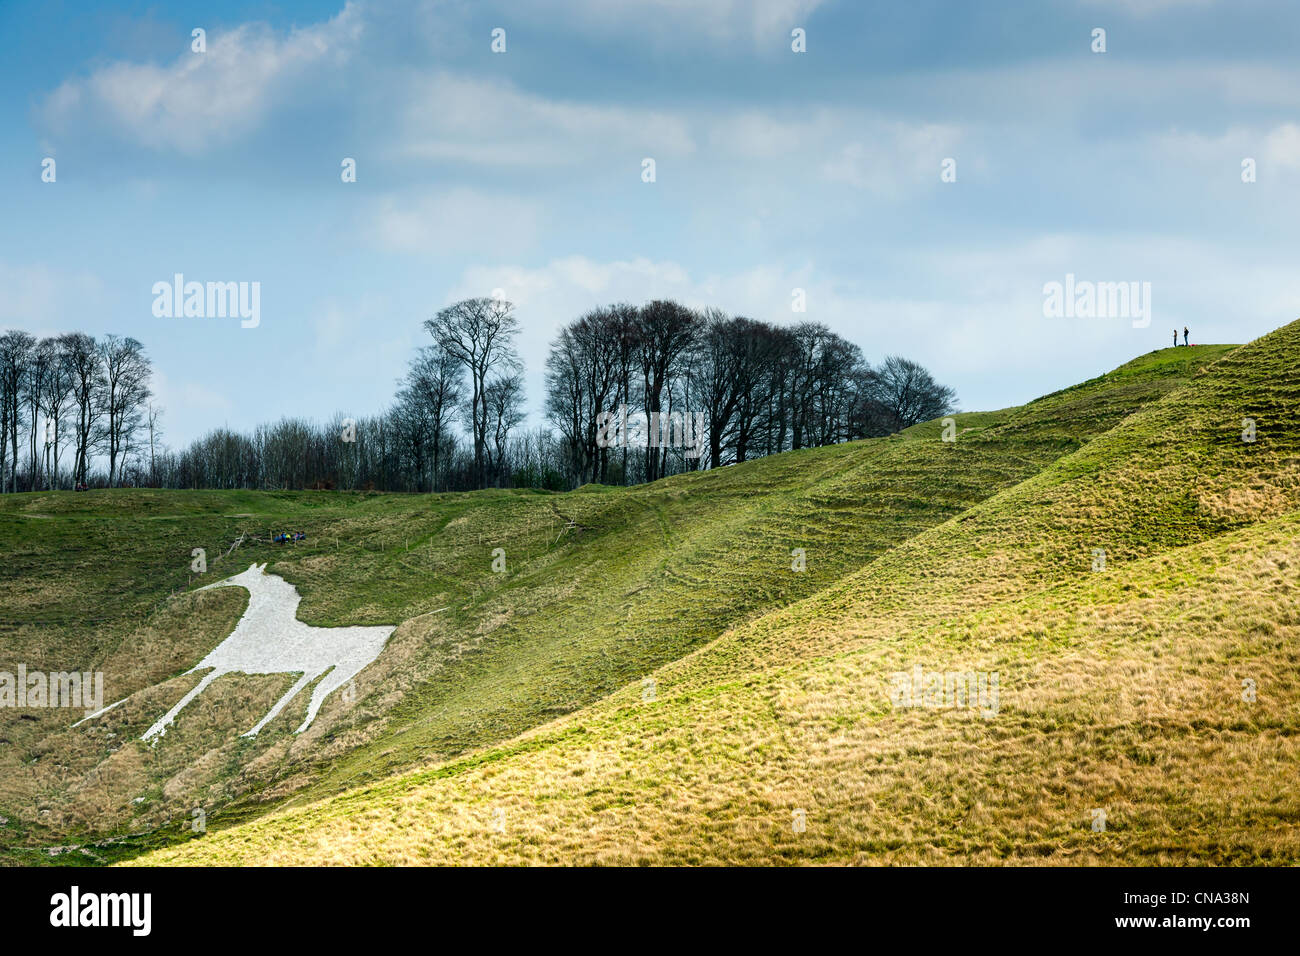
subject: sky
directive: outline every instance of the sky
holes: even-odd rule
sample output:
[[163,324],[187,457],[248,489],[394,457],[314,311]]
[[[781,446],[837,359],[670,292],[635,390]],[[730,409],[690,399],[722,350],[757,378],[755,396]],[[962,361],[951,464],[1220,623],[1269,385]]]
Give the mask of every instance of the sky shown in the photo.
[[[857,343],[871,362],[895,352],[919,361],[957,391],[963,411],[1008,407],[1091,377],[1170,342],[1186,324],[1193,343],[1249,341],[1300,316],[1295,226],[1300,214],[1300,7],[1281,0],[1010,0],[1000,3],[803,0],[540,0],[511,4],[449,0],[355,0],[345,3],[82,3],[0,1],[0,326],[49,335],[72,330],[132,335],[147,346],[169,445],[180,446],[221,425],[242,430],[284,416],[370,415],[385,408],[430,316],[450,302],[500,291],[516,305],[534,425],[539,423],[546,347],[559,327],[597,305],[664,297],[782,324],[818,320]],[[155,282],[259,282],[261,320],[155,315]],[[1150,318],[1045,314],[1045,285],[1075,282],[1136,282],[1149,290]],[[356,182],[343,182],[343,160],[355,160]]]

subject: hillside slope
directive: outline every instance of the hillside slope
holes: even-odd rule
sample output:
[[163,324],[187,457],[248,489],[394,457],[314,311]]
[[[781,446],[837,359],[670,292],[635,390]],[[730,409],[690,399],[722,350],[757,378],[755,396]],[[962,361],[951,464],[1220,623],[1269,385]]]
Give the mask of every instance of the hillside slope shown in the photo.
[[[109,701],[129,694],[128,702],[99,721],[72,730],[66,713],[38,710],[2,725],[7,748],[0,748],[0,859],[43,860],[50,845],[101,843],[55,862],[106,860],[181,837],[196,806],[220,826],[513,737],[635,682],[734,627],[837,582],[907,539],[1006,489],[1180,386],[1229,346],[1152,352],[1107,375],[1016,409],[958,416],[959,441],[942,443],[936,422],[887,439],[792,453],[632,489],[583,489],[568,496],[497,492],[436,496],[125,492],[12,496],[0,504],[0,527],[10,559],[0,570],[0,617],[8,620],[0,669],[94,667],[106,671]],[[179,676],[229,632],[247,600],[240,590],[195,593],[193,588],[236,572],[255,559],[297,584],[304,597],[299,617],[318,625],[402,623],[385,653],[358,678],[353,701],[332,697],[308,733],[292,736],[307,702],[304,694],[254,741],[239,737],[292,682],[292,675],[224,677],[192,704],[156,748],[136,738],[198,679]],[[265,541],[272,529],[305,529],[307,545],[278,549]],[[191,548],[206,547],[211,569],[190,579]],[[507,573],[490,573],[491,551],[506,548]],[[806,549],[807,571],[791,572],[792,549]]]
[[[657,670],[649,700],[639,684],[496,747],[147,855],[142,862],[1067,862],[1294,862],[1300,854],[1294,774],[1300,701],[1296,648],[1300,438],[1289,423],[1300,398],[1300,323],[1231,352],[1153,402],[1107,423],[1105,433],[947,519],[905,538],[809,597],[732,628],[718,640]],[[999,676],[999,697],[981,708],[895,706],[898,674],[974,671]],[[836,488],[847,499],[870,500],[861,478],[846,477]],[[945,453],[974,445],[985,422],[975,421]],[[940,447],[932,427],[900,439]],[[1242,442],[1242,418],[1257,420],[1258,441]]]

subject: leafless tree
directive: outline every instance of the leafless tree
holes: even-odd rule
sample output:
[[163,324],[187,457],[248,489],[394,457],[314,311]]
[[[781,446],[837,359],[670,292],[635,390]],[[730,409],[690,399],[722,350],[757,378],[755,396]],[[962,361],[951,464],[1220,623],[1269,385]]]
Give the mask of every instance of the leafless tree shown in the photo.
[[113,487],[119,461],[135,433],[142,426],[145,406],[152,394],[149,388],[151,369],[142,344],[134,338],[109,334],[98,345],[103,374],[102,398],[106,417],[106,435],[109,461],[108,484]]
[[28,423],[28,489],[33,491],[37,489],[41,474],[41,462],[38,453],[38,437],[44,400],[50,377],[59,362],[57,345],[53,340],[43,339],[35,344],[28,357],[28,363],[24,379],[24,394]]
[[47,478],[47,487],[53,489],[58,487],[59,477],[59,458],[63,441],[62,424],[72,390],[73,379],[67,356],[61,339],[46,340],[54,358],[45,379],[45,387],[41,403],[43,413],[45,417],[44,468]]
[[473,440],[474,460],[479,487],[487,485],[487,448],[489,415],[486,392],[488,377],[493,372],[508,374],[517,370],[520,364],[512,343],[520,328],[511,303],[497,298],[475,298],[461,301],[441,310],[424,324],[436,343],[466,369],[471,379],[471,399],[468,411]]
[[868,414],[874,418],[878,429],[882,429],[887,433],[897,431],[918,423],[931,420],[955,410],[955,392],[952,388],[939,384],[927,370],[916,362],[892,354],[872,370],[867,396]]
[[438,344],[420,347],[412,360],[399,390],[396,412],[402,423],[402,431],[408,440],[416,475],[422,477],[428,469],[428,490],[437,490],[442,467],[454,442],[452,427],[463,389],[463,369],[457,358]]
[[626,314],[619,305],[592,310],[561,330],[547,357],[547,416],[559,429],[566,443],[570,470],[578,481],[600,481],[608,468],[608,447],[598,440],[598,422],[602,414],[616,415],[618,401],[621,397],[630,349],[626,347]]
[[508,470],[507,447],[511,433],[524,417],[523,380],[521,374],[513,373],[490,381],[485,389],[485,402],[488,408],[491,445],[489,453],[491,471],[497,484],[502,485],[509,479]]
[[747,319],[738,319],[734,329],[738,351],[736,389],[738,397],[735,415],[734,436],[735,462],[745,462],[758,446],[760,432],[764,425],[764,419],[769,409],[771,397],[777,390],[779,357],[782,341],[775,328],[765,323]]
[[[693,342],[701,324],[699,316],[688,308],[670,300],[654,300],[640,309],[637,317],[639,360],[648,430],[653,431],[663,412],[665,394],[671,378],[680,370],[681,359]],[[666,452],[653,437],[646,449],[646,478],[653,481],[662,475]]]
[[690,360],[691,377],[695,383],[693,397],[706,414],[708,423],[708,463],[715,468],[722,465],[724,448],[734,449],[734,461],[745,461],[755,440],[759,417],[765,409],[771,380],[775,345],[770,326],[744,317],[731,318],[715,308],[704,312],[704,321]]
[[150,463],[149,468],[149,484],[154,487],[158,486],[159,478],[157,464],[157,447],[163,435],[161,420],[164,408],[149,401],[146,419],[148,434]]
[[74,439],[74,482],[87,483],[90,456],[94,453],[100,439],[100,421],[102,410],[99,393],[103,380],[103,370],[99,352],[94,337],[78,332],[61,336],[60,340],[72,381],[72,398],[77,410]]
[[546,361],[546,414],[549,421],[558,429],[562,439],[565,459],[562,464],[567,475],[577,483],[585,473],[588,465],[587,428],[586,418],[591,402],[586,386],[587,377],[584,373],[585,356],[577,339],[568,328],[563,328],[550,348]]
[[[17,491],[17,470],[19,458],[19,432],[25,400],[29,392],[30,365],[36,342],[33,336],[24,331],[10,330],[0,337],[0,475],[3,474],[6,456],[9,464],[8,487],[10,491]],[[7,440],[9,447],[8,453],[4,447]]]

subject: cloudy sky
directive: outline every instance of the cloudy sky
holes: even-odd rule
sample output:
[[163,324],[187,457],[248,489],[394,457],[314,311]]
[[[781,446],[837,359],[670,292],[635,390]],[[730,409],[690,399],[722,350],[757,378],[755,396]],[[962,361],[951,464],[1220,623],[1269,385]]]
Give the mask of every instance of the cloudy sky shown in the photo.
[[[896,351],[927,364],[970,411],[1020,403],[1169,344],[1173,327],[1191,326],[1193,342],[1243,342],[1300,316],[1295,233],[1300,201],[1300,10],[1288,2],[1185,0],[858,3],[847,0],[537,0],[509,5],[458,0],[101,5],[0,1],[0,325],[44,335],[75,329],[137,336],[155,361],[170,443],[181,444],[220,424],[242,429],[282,415],[368,414],[383,409],[428,317],[448,302],[501,289],[518,307],[533,407],[540,405],[542,357],[557,326],[596,304],[666,297],[780,323],[817,319],[860,344],[870,361]],[[244,330],[237,319],[154,317],[152,286],[178,273],[188,280],[261,282],[261,325]],[[1044,318],[1044,285],[1070,273],[1080,280],[1150,282],[1152,323],[1141,329],[1125,318]],[[343,158],[356,159],[357,182],[341,181]],[[791,311],[793,289],[806,289],[806,313]],[[806,53],[791,51],[793,29],[806,31]],[[192,51],[193,29],[206,30],[206,52]],[[1256,182],[1241,181],[1245,158],[1255,160]],[[655,182],[642,181],[643,159],[655,159]],[[956,182],[941,181],[944,160],[955,160]],[[492,52],[494,29],[505,30],[505,53]],[[41,181],[46,157],[55,159],[55,182]],[[1093,52],[1095,28],[1105,29],[1105,53]]]

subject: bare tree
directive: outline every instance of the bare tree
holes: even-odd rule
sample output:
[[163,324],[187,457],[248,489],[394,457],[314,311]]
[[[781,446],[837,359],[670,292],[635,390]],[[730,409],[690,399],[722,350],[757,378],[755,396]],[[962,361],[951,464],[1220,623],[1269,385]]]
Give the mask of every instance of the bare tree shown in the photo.
[[500,487],[508,478],[507,446],[511,432],[524,419],[523,380],[521,374],[513,373],[493,380],[485,387],[485,400],[489,416],[489,432],[491,440],[490,465],[496,482]]
[[722,465],[722,449],[726,434],[732,423],[739,400],[738,382],[739,336],[731,318],[719,309],[708,309],[703,313],[701,329],[693,345],[689,359],[689,373],[696,397],[704,409],[708,419],[709,467],[716,468]]
[[45,381],[45,388],[41,403],[45,419],[45,435],[44,446],[45,472],[48,478],[47,487],[55,490],[58,486],[59,458],[63,438],[61,425],[72,390],[73,379],[66,352],[61,339],[46,340],[53,353],[53,360]]
[[655,299],[639,310],[637,340],[649,439],[646,450],[646,479],[654,480],[661,476],[666,455],[656,435],[663,409],[663,402],[670,378],[680,370],[679,364],[683,355],[693,342],[702,322],[693,311],[673,301]]
[[737,319],[736,332],[739,338],[736,388],[738,396],[735,418],[735,433],[734,437],[735,461],[745,462],[758,444],[760,429],[770,406],[771,397],[777,389],[777,376],[782,340],[772,325],[747,319]]
[[144,406],[152,394],[148,386],[151,374],[151,367],[141,343],[133,338],[109,334],[98,344],[103,373],[102,399],[107,416],[107,440],[109,461],[108,484],[113,487],[119,461],[134,434],[142,425]]
[[813,445],[828,445],[849,439],[852,435],[853,406],[856,395],[854,386],[858,373],[866,368],[860,348],[832,331],[822,341],[812,386],[814,391]]
[[417,476],[423,475],[427,459],[429,476],[428,490],[437,490],[441,469],[453,443],[452,426],[463,388],[463,369],[456,357],[437,344],[420,348],[411,363],[399,392],[397,412],[410,442]]
[[156,448],[163,434],[161,419],[164,408],[149,401],[146,419],[149,438],[149,454],[150,458],[149,471],[149,485],[155,487],[159,484],[156,460]]
[[586,417],[591,403],[587,390],[587,377],[584,373],[585,358],[580,344],[569,328],[563,328],[550,348],[546,361],[546,417],[558,429],[563,440],[564,458],[563,466],[568,477],[576,483],[587,470]]
[[42,468],[38,452],[38,437],[41,415],[50,378],[59,364],[58,346],[52,339],[43,339],[30,351],[28,366],[24,381],[29,431],[28,437],[29,457],[28,489],[33,491],[37,489]]
[[869,412],[887,432],[897,431],[918,423],[931,420],[955,410],[956,390],[938,383],[928,371],[916,362],[892,354],[872,370],[868,392]]
[[78,409],[75,423],[74,482],[87,483],[89,460],[100,438],[99,424],[102,408],[98,394],[103,381],[103,371],[99,352],[94,338],[84,333],[65,334],[60,339],[72,381],[71,396]]
[[[632,406],[635,402],[632,391],[634,382],[633,374],[640,354],[640,336],[639,309],[627,303],[620,303],[610,307],[611,328],[616,337],[616,359],[618,391],[615,400],[616,405]],[[629,448],[624,443],[621,456],[621,480],[627,482]],[[609,457],[607,449],[602,455],[602,481],[608,481]]]
[[547,357],[547,416],[560,430],[566,442],[571,470],[577,480],[601,481],[608,470],[608,447],[598,440],[598,422],[602,414],[615,415],[617,399],[621,396],[623,378],[628,367],[624,358],[630,350],[626,348],[625,307],[610,306],[592,310],[561,330]]
[[771,345],[765,324],[743,317],[731,318],[717,309],[705,311],[703,328],[693,351],[691,370],[695,382],[694,397],[702,405],[708,420],[709,466],[715,468],[723,464],[723,447],[735,448],[735,460],[743,461],[753,437],[752,432],[760,401],[757,389],[768,376]]
[[472,392],[468,415],[473,438],[475,470],[479,487],[487,487],[487,465],[486,448],[489,416],[486,393],[487,379],[492,371],[513,372],[520,366],[512,342],[519,329],[518,321],[513,315],[513,305],[505,300],[492,298],[476,298],[464,300],[441,310],[424,324],[436,343],[464,367],[470,375]]
[[35,347],[35,338],[25,331],[11,330],[0,337],[0,473],[2,475],[6,458],[4,443],[9,443],[9,467],[8,486],[11,491],[17,491],[17,469],[19,457],[18,437],[24,401],[30,391],[28,387],[31,357]]

